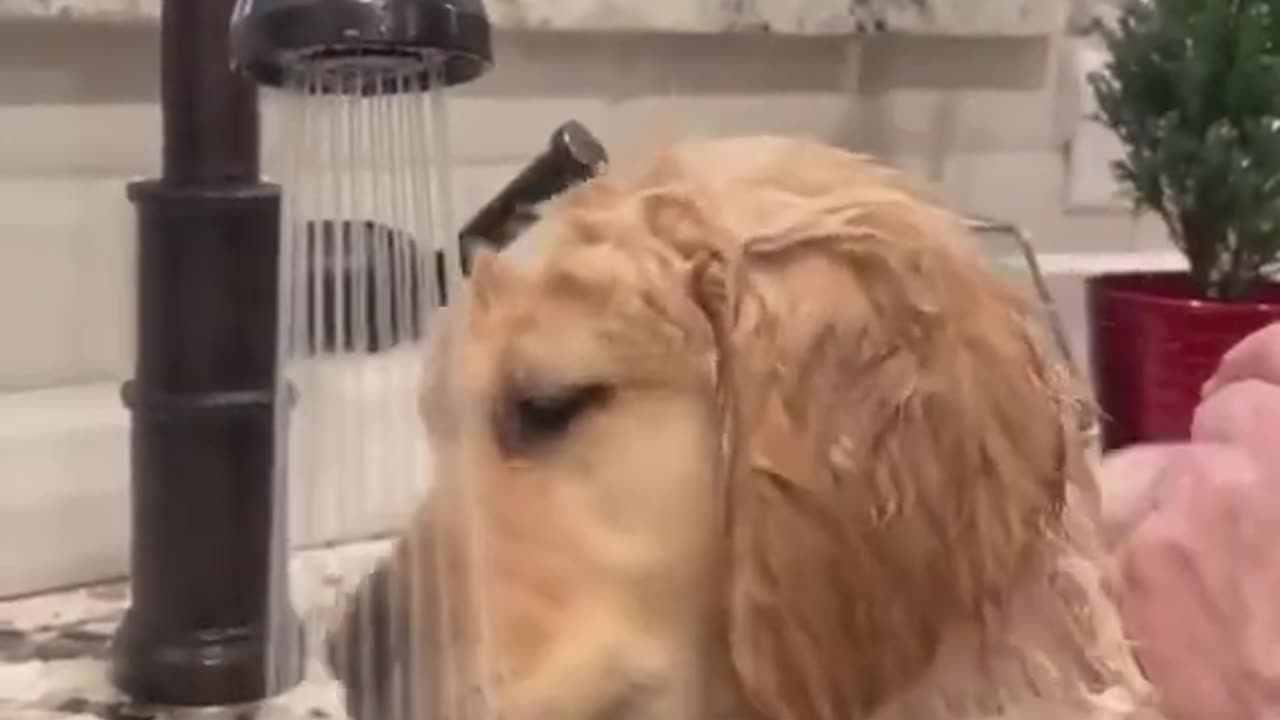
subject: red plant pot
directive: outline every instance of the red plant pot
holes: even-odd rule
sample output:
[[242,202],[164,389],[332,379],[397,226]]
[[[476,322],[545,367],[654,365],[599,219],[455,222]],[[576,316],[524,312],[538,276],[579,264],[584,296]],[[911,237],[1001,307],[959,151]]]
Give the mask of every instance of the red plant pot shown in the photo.
[[1202,299],[1186,273],[1129,273],[1094,276],[1087,281],[1087,294],[1092,373],[1102,416],[1102,444],[1108,450],[1140,442],[1186,440],[1203,383],[1211,376],[1225,352],[1250,333],[1280,319],[1280,285],[1268,284],[1247,301],[1229,303]]

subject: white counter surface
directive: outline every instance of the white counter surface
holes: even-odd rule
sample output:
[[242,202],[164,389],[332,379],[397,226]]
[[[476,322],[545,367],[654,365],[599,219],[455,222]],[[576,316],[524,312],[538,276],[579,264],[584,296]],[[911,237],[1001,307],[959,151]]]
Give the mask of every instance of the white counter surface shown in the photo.
[[[174,720],[182,716],[132,705],[109,682],[109,642],[128,604],[128,587],[119,581],[75,590],[50,593],[0,603],[0,718],[11,720]],[[339,595],[350,590],[389,548],[389,542],[376,540],[299,553],[292,566],[295,609],[317,627],[329,621]],[[257,708],[256,720],[343,720],[341,687],[315,663],[303,684]],[[197,715],[203,720],[244,717],[230,708],[224,713],[203,710]]]

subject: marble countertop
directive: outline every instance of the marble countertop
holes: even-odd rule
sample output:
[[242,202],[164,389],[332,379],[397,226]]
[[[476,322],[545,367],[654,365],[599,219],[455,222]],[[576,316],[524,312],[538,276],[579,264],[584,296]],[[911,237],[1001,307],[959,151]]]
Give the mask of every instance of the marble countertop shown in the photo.
[[[129,703],[108,681],[109,648],[112,635],[128,604],[128,586],[120,582],[0,602],[0,719],[18,720],[177,720],[182,714],[146,708]],[[291,567],[294,603],[312,633],[328,625],[340,597],[351,590],[379,558],[389,552],[389,541],[373,540],[299,553]],[[346,717],[339,686],[318,663],[312,663],[302,684],[256,708],[255,720],[341,720]],[[187,712],[206,720],[218,720],[219,714],[204,710]],[[246,716],[228,709],[223,716],[240,720]]]
[[[651,0],[487,0],[486,5],[496,27],[519,30],[692,32],[715,33],[742,32],[766,32],[803,35],[864,34],[883,32],[970,36],[1037,36],[1057,31],[1064,20],[1068,0],[681,0],[677,2],[655,2]],[[0,19],[39,19],[80,21],[156,21],[162,0],[0,0]]]

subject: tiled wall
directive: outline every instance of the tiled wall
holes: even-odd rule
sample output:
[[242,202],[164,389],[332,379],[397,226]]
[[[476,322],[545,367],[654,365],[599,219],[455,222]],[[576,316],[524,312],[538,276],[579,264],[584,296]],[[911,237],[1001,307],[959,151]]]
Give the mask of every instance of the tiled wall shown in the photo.
[[[505,181],[563,119],[576,118],[595,130],[617,151],[679,133],[800,133],[875,152],[942,184],[945,195],[957,205],[1018,220],[1031,228],[1045,250],[1123,250],[1136,242],[1129,220],[1117,209],[1072,210],[1067,197],[1066,147],[1078,127],[1069,45],[1062,38],[958,39],[892,38],[854,42],[837,38],[781,38],[773,36],[510,33],[498,37],[499,69],[451,103],[456,142],[458,212],[469,211]],[[157,37],[154,25],[58,23],[0,22],[0,338],[0,391],[125,377],[130,367],[132,212],[122,193],[125,181],[155,172],[160,151],[157,93]]]

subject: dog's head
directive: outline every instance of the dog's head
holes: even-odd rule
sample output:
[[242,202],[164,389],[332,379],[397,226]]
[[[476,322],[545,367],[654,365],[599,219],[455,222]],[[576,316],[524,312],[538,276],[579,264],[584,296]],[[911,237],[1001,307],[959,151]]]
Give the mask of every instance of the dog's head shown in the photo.
[[442,463],[433,508],[435,544],[462,548],[450,603],[484,610],[469,615],[466,644],[487,644],[519,709],[554,702],[538,685],[592,678],[590,664],[662,684],[663,668],[681,668],[709,683],[724,679],[747,705],[767,720],[845,720],[864,717],[927,670],[948,628],[983,625],[1032,565],[1057,519],[1072,470],[1074,409],[1056,365],[1046,360],[1029,305],[985,268],[956,217],[925,201],[891,173],[859,157],[815,144],[763,138],[698,144],[675,149],[635,175],[612,173],[563,197],[536,231],[553,246],[531,270],[494,255],[477,259],[468,297],[430,371],[422,408]]

